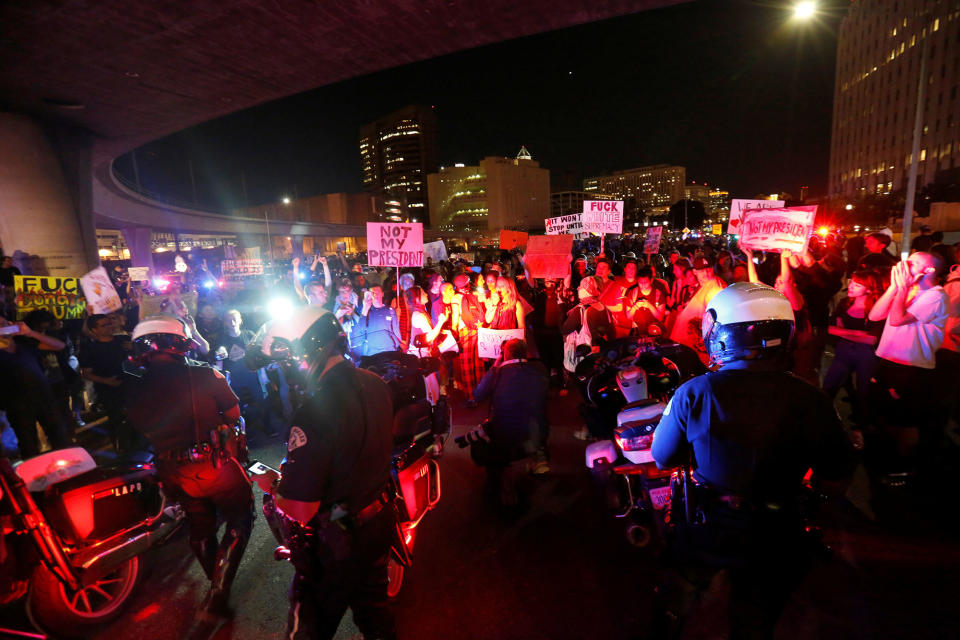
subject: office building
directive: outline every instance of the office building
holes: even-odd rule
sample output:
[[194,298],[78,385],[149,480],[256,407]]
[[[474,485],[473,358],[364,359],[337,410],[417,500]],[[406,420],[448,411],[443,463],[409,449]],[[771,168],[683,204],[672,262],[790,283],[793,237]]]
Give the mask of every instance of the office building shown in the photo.
[[960,167],[960,5],[954,0],[869,0],[851,4],[840,28],[837,57],[829,179],[830,196],[852,198],[875,194],[885,194],[906,187],[911,162],[921,58],[926,55],[921,144],[919,152],[917,187],[932,183],[938,171]]
[[583,187],[584,192],[606,194],[625,201],[625,215],[630,218],[631,208],[648,215],[665,215],[672,204],[684,198],[684,187],[686,183],[686,171],[684,167],[660,164],[615,172],[607,176],[590,177],[584,180]]
[[707,210],[708,216],[721,222],[728,221],[731,204],[731,199],[728,191],[720,189],[711,189],[708,195],[708,203],[704,203]]
[[415,105],[411,105],[361,127],[359,145],[362,169],[362,181],[365,191],[377,197],[378,213],[382,219],[399,220],[415,220],[429,224],[426,176],[436,170],[437,156],[436,133],[436,118],[432,108]]
[[441,167],[439,172],[428,175],[429,213],[435,229],[446,232],[483,232],[504,229],[530,230],[543,228],[545,218],[550,217],[551,196],[549,171],[540,167],[524,148],[516,158],[486,157],[476,166],[456,165],[452,167]]

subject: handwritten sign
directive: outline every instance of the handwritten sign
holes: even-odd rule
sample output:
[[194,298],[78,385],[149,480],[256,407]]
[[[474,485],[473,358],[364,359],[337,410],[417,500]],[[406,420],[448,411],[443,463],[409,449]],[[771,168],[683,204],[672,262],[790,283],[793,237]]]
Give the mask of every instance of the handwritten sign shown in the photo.
[[526,246],[528,239],[528,233],[504,229],[500,231],[500,249],[508,251],[515,248]]
[[579,238],[589,235],[583,231],[582,220],[582,213],[577,213],[545,219],[545,227],[547,235],[552,235],[571,234]]
[[81,277],[80,283],[88,304],[96,314],[106,314],[122,308],[122,303],[104,267],[101,265]]
[[563,235],[539,236],[530,236],[524,258],[526,266],[532,278],[565,278],[571,263],[571,252],[573,236],[565,234]]
[[643,251],[647,254],[654,254],[659,253],[663,227],[649,227],[646,232]]
[[712,224],[712,234],[715,235],[722,235],[723,233],[723,227],[722,223],[714,223],[716,224]]
[[801,253],[806,249],[815,220],[817,205],[771,209],[748,209],[742,212],[740,227],[740,246],[754,250],[777,251],[789,250],[795,253]]
[[134,267],[130,266],[128,270],[129,279],[134,282],[145,281],[149,279],[148,272],[149,274],[149,267]]
[[508,340],[515,339],[524,339],[524,329],[499,330],[483,328],[478,328],[478,354],[480,358],[489,359],[495,359],[500,356],[502,343]]
[[186,293],[155,296],[142,296],[140,303],[140,319],[158,315],[168,315],[181,317],[186,313],[196,317],[198,306],[198,295],[195,291]]
[[221,271],[224,277],[233,278],[248,276],[263,275],[264,271],[263,262],[260,258],[254,259],[243,259],[221,260]]
[[596,201],[584,200],[583,205],[582,225],[584,231],[601,234],[609,233],[614,234],[622,233],[624,202],[612,200],[604,201]]
[[425,258],[432,260],[435,264],[449,259],[444,242],[440,240],[424,244],[424,252]]
[[372,266],[393,267],[422,267],[424,259],[423,223],[379,223],[367,222],[367,242],[368,264]]
[[750,209],[775,208],[782,208],[786,202],[775,200],[759,200],[733,199],[731,202],[730,216],[728,222],[728,233],[733,234],[739,234],[742,215],[743,211]]
[[32,311],[42,309],[50,312],[58,319],[78,319],[84,316],[86,309],[85,300],[82,294],[79,279],[74,277],[58,277],[14,275],[14,289],[18,318],[22,319]]

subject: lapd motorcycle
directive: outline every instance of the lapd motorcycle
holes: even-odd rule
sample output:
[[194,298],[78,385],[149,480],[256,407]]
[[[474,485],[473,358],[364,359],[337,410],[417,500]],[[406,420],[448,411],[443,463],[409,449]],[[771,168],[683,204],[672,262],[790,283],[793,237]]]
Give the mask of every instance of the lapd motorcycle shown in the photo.
[[185,520],[180,505],[166,500],[151,464],[135,464],[125,467],[100,467],[85,449],[78,447],[47,452],[14,466],[6,457],[0,456],[0,605],[25,598],[27,615],[36,627],[59,637],[88,637],[93,629],[117,617],[129,601],[140,575],[140,554],[168,540]]
[[647,547],[656,536],[663,537],[665,515],[670,503],[672,470],[659,470],[650,452],[656,427],[671,395],[684,381],[706,372],[695,350],[660,337],[617,339],[586,358],[578,365],[575,377],[586,400],[585,417],[592,424],[594,432],[605,431],[610,437],[588,444],[585,454],[585,463],[608,506],[618,519],[626,521],[625,533],[629,542],[636,547]]

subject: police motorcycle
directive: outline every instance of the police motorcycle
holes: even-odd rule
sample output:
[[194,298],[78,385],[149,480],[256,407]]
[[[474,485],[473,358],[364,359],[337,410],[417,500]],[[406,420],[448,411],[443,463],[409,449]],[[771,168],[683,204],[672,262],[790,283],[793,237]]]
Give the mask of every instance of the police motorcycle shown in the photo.
[[[397,352],[386,352],[364,360],[362,366],[382,377],[391,389],[394,403],[394,448],[391,465],[389,493],[398,516],[398,528],[388,563],[388,597],[396,597],[402,585],[405,569],[411,565],[417,529],[425,514],[438,504],[441,494],[440,471],[438,461],[452,426],[452,414],[445,397],[441,395],[437,374],[441,362],[435,358],[422,358]],[[291,318],[282,329],[275,322],[264,325],[249,347],[247,362],[250,367],[261,366],[269,359],[283,363],[287,380],[300,401],[306,400],[310,392],[294,369],[304,366],[296,353],[296,346],[280,335],[301,335],[317,317],[308,312]],[[296,548],[309,544],[311,529],[286,517],[276,506],[271,496],[265,493],[263,497],[263,513],[279,545],[274,554],[276,560],[290,560]],[[258,461],[248,469],[253,474],[274,471]]]
[[[96,627],[119,616],[130,598],[140,576],[140,554],[170,539],[185,519],[181,507],[165,498],[151,464],[133,464],[113,467],[99,466],[84,448],[77,447],[46,452],[15,465],[7,457],[0,457],[0,606],[25,597],[26,611],[34,626],[59,637],[85,637]],[[0,634],[23,635],[13,630],[0,628]]]
[[586,402],[584,416],[595,432],[608,433],[609,438],[590,443],[585,451],[585,463],[595,483],[615,517],[626,522],[625,532],[628,542],[637,547],[646,547],[656,536],[663,537],[665,515],[670,503],[672,470],[658,470],[650,452],[654,432],[671,394],[685,381],[706,371],[695,350],[662,337],[655,332],[650,336],[622,338],[606,344],[596,353],[588,355],[578,364],[574,377]]

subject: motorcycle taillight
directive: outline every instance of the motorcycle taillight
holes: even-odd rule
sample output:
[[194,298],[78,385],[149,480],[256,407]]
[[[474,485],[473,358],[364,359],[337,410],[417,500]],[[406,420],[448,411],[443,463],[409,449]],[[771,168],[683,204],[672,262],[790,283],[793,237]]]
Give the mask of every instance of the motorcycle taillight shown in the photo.
[[622,451],[637,451],[650,449],[652,445],[653,435],[644,435],[626,438],[619,436],[616,436],[617,443]]

